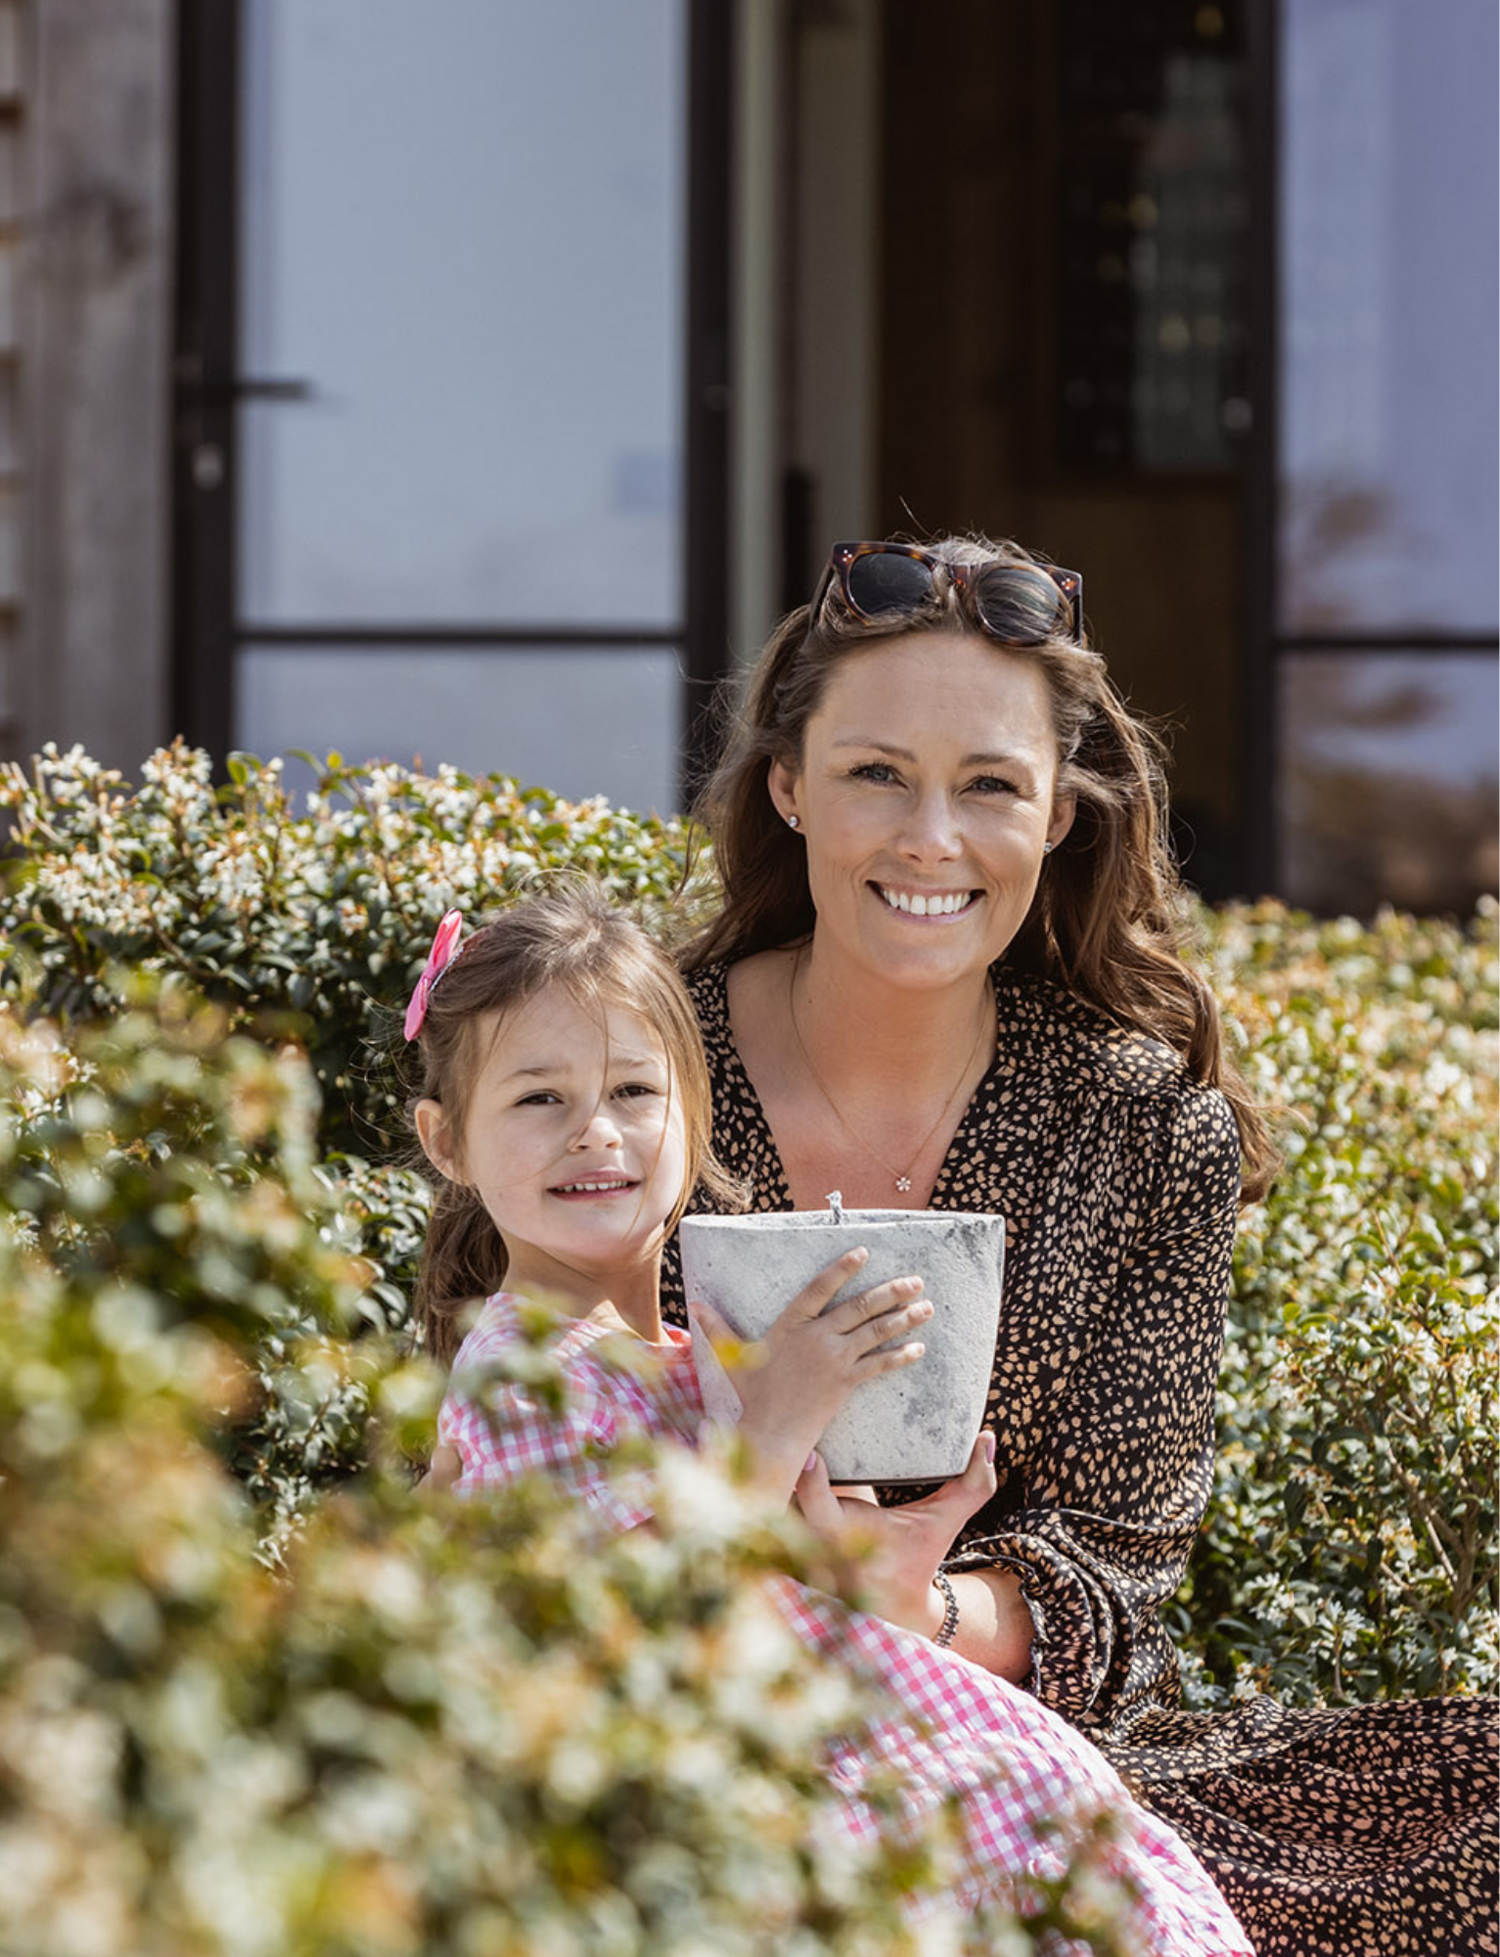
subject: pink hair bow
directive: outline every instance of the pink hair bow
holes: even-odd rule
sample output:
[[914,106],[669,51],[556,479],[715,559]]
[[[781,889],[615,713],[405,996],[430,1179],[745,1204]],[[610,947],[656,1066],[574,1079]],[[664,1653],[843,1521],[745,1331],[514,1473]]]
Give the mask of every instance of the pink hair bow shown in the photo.
[[425,1020],[432,991],[443,974],[458,956],[463,914],[456,908],[445,913],[438,925],[425,967],[416,984],[407,1008],[404,1025],[405,1038],[409,1041],[417,1037]]

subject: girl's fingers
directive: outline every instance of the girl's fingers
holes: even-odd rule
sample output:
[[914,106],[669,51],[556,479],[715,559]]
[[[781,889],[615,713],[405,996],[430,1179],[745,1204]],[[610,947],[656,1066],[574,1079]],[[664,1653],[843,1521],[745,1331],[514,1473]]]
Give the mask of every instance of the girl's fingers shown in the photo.
[[912,1341],[897,1348],[876,1350],[861,1356],[857,1362],[857,1384],[913,1365],[925,1355],[925,1345],[919,1341]]
[[694,1299],[687,1302],[686,1308],[689,1319],[700,1326],[712,1344],[718,1345],[733,1340],[735,1336],[727,1324],[714,1308],[700,1300]]
[[919,1327],[932,1318],[934,1311],[931,1301],[921,1297],[900,1308],[866,1320],[844,1335],[851,1350],[861,1355],[871,1352],[879,1346]]
[[843,1255],[819,1273],[796,1295],[781,1316],[783,1320],[808,1320],[819,1316],[841,1287],[862,1268],[868,1258],[868,1251],[863,1247],[856,1247]]
[[851,1331],[874,1319],[908,1306],[922,1295],[924,1281],[917,1275],[908,1275],[886,1281],[841,1302],[828,1316],[829,1322],[840,1332]]

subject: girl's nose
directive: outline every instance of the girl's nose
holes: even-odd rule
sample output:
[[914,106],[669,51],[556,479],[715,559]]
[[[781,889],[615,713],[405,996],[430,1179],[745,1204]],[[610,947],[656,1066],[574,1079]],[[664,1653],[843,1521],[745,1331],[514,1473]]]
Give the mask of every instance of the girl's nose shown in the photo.
[[608,1106],[602,1102],[593,1109],[569,1146],[575,1151],[591,1148],[621,1146],[623,1139],[620,1128]]

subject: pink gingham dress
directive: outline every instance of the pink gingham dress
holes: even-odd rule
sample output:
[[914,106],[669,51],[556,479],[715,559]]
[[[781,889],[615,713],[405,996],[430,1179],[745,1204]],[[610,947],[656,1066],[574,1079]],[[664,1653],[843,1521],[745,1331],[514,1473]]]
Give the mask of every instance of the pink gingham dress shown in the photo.
[[[958,1795],[963,1825],[962,1863],[954,1891],[938,1905],[968,1914],[986,1902],[1010,1903],[1015,1876],[1058,1874],[1066,1861],[1066,1836],[1103,1810],[1117,1819],[1103,1865],[1138,1891],[1129,1925],[1145,1957],[1253,1957],[1252,1946],[1207,1874],[1173,1831],[1137,1806],[1111,1767],[1090,1743],[1028,1693],[929,1641],[785,1577],[774,1582],[774,1595],[789,1623],[808,1644],[883,1689],[892,1712],[865,1735],[834,1748],[827,1771],[839,1799],[840,1824],[854,1837],[872,1838],[878,1824],[862,1793],[872,1776],[899,1769],[907,1811],[913,1822]],[[570,1386],[566,1410],[556,1416],[516,1384],[485,1379],[470,1396],[463,1382],[520,1336],[515,1299],[502,1292],[489,1300],[457,1356],[438,1422],[439,1439],[455,1447],[463,1465],[455,1492],[473,1497],[541,1469],[564,1483],[607,1532],[628,1530],[653,1514],[650,1472],[607,1476],[601,1462],[626,1437],[644,1436],[696,1445],[705,1418],[687,1335],[670,1326],[638,1375],[605,1362],[595,1349],[608,1339],[617,1363],[621,1339],[594,1322],[563,1320],[553,1348]]]

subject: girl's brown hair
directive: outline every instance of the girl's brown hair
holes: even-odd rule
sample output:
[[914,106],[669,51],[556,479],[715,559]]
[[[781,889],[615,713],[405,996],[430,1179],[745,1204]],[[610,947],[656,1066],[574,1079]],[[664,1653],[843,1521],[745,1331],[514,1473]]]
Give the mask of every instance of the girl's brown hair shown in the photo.
[[[700,1183],[727,1207],[739,1207],[741,1192],[711,1154],[711,1090],[697,1019],[676,965],[633,918],[612,906],[596,886],[581,881],[519,903],[472,933],[429,994],[426,1016],[415,1046],[419,1061],[407,1115],[427,1097],[438,1102],[460,1155],[472,1088],[484,1061],[486,1040],[497,1015],[510,1014],[556,983],[590,1011],[614,1006],[635,1014],[654,1028],[665,1048],[672,1090],[682,1097],[687,1158],[684,1185],[665,1228],[674,1228],[695,1186]],[[460,1341],[462,1308],[502,1288],[508,1263],[504,1241],[476,1192],[467,1185],[438,1175],[422,1158],[437,1185],[414,1295],[415,1314],[428,1352],[450,1363]]]
[[[1076,797],[1075,822],[1047,860],[1030,910],[1005,956],[1008,965],[1053,979],[1115,1020],[1163,1042],[1180,1054],[1195,1079],[1221,1089],[1233,1109],[1241,1139],[1243,1200],[1258,1200],[1270,1184],[1279,1160],[1265,1124],[1224,1045],[1218,1007],[1203,980],[1182,961],[1184,893],[1167,841],[1165,777],[1161,744],[1149,728],[1129,711],[1084,635],[1080,641],[1054,637],[1035,643],[1004,642],[1007,652],[1036,662],[1047,684],[1060,761],[1055,793]],[[711,839],[723,893],[722,910],[682,954],[687,971],[803,939],[815,926],[804,842],[783,823],[770,798],[766,774],[773,759],[800,768],[805,730],[836,667],[870,645],[915,632],[961,629],[994,643],[967,615],[955,584],[939,577],[921,608],[866,622],[832,597],[790,613],[774,631],[751,674],[742,704],[731,720],[723,757],[699,799],[696,814]],[[955,566],[1039,563],[1014,542],[945,537],[923,548]]]

